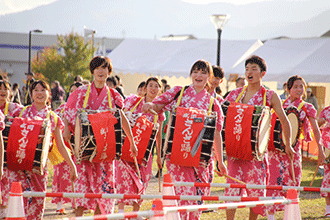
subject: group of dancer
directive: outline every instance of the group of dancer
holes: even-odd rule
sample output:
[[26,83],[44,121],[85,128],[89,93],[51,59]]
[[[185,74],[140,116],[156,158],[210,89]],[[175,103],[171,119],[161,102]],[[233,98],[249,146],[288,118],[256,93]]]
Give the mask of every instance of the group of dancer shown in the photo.
[[[256,106],[267,106],[272,108],[281,122],[285,143],[291,143],[291,126],[284,109],[290,106],[298,107],[303,137],[306,141],[310,141],[312,129],[319,150],[318,159],[319,166],[325,164],[325,156],[322,145],[330,148],[330,125],[327,125],[322,141],[315,108],[302,100],[307,87],[303,78],[299,76],[291,76],[287,83],[290,96],[282,103],[277,93],[262,86],[262,79],[267,70],[266,62],[260,57],[253,55],[245,61],[245,74],[247,85],[231,91],[225,99],[215,93],[215,89],[222,81],[224,74],[223,69],[204,60],[198,60],[192,66],[190,71],[191,85],[175,86],[161,94],[162,84],[158,78],[150,77],[143,86],[144,92],[143,96],[131,95],[125,99],[115,90],[108,87],[105,82],[112,72],[112,64],[109,58],[101,56],[94,57],[90,63],[90,71],[94,79],[90,85],[83,85],[78,82],[71,85],[69,99],[53,113],[49,106],[50,89],[48,84],[40,79],[31,84],[32,105],[25,107],[9,102],[10,86],[6,81],[0,81],[0,131],[5,127],[5,118],[50,119],[53,142],[65,161],[54,166],[54,175],[53,190],[59,192],[73,192],[73,186],[76,193],[95,193],[144,194],[152,175],[152,154],[146,164],[124,159],[96,162],[84,160],[76,164],[70,144],[75,128],[77,111],[83,110],[96,110],[100,112],[116,109],[120,112],[122,128],[129,143],[129,151],[124,153],[136,158],[141,150],[132,131],[132,119],[142,116],[162,128],[166,112],[176,111],[179,107],[193,111],[193,115],[199,114],[206,115],[211,111],[216,115],[214,130],[212,152],[206,165],[183,165],[177,162],[168,154],[162,155],[163,147],[162,132],[158,132],[156,138],[157,166],[161,169],[165,159],[167,170],[175,181],[212,183],[214,175],[214,168],[218,170],[219,175],[231,176],[248,184],[300,186],[302,164],[299,140],[295,146],[285,145],[285,152],[275,151],[265,152],[262,160],[254,158],[248,160],[227,155],[227,167],[224,162],[222,134],[224,118],[221,104],[226,100],[237,105]],[[13,182],[21,182],[24,191],[46,191],[48,174],[46,166],[40,174],[29,170],[5,168],[1,162],[1,211],[5,214],[8,203],[10,187]],[[58,210],[63,213],[63,203],[72,202],[76,216],[82,216],[85,210],[94,210],[95,214],[108,214],[114,212],[115,201],[110,199],[100,199],[78,198],[74,201],[66,198],[53,198],[52,202],[58,204]],[[24,198],[26,219],[42,219],[45,205],[45,198]],[[286,196],[284,191],[267,191],[260,189],[225,189],[225,196]],[[176,195],[210,195],[210,187],[174,187]],[[268,219],[274,219],[274,212],[283,210],[283,206],[250,208],[250,219],[257,219],[259,214],[268,215]],[[191,141],[180,144],[173,144],[172,149],[180,149],[185,152],[192,152],[193,146],[198,134],[192,138],[191,130],[185,140]],[[143,200],[123,199],[118,201],[118,212],[124,212],[125,205],[133,206],[133,211],[138,211]],[[201,212],[192,212],[180,213],[181,219],[200,219]],[[330,109],[326,107],[320,116],[319,125],[330,120]],[[323,186],[330,187],[330,168],[326,164]],[[202,203],[198,201],[179,200],[178,205],[196,205]],[[235,209],[227,210],[227,219],[235,219]],[[326,213],[330,213],[330,196],[323,194],[327,203]],[[186,123],[205,123],[199,118],[191,118]],[[227,178],[227,183],[233,183],[232,178]],[[4,151],[2,142],[0,142],[2,150]],[[189,157],[185,153],[184,158]]]

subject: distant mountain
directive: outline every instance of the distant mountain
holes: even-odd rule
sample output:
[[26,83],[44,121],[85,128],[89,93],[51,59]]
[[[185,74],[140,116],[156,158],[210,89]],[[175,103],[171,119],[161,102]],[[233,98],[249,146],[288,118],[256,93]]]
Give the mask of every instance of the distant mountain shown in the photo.
[[73,31],[83,34],[83,26],[97,31],[97,37],[105,37],[120,38],[124,37],[135,38],[158,38],[171,34],[191,34],[199,38],[217,38],[217,34],[210,20],[210,14],[230,14],[231,18],[223,30],[222,38],[234,40],[259,39],[267,39],[280,36],[297,37],[312,37],[319,36],[329,30],[330,6],[328,1],[320,0],[292,2],[282,1],[268,1],[243,5],[235,5],[227,3],[215,3],[203,5],[186,3],[180,0],[105,0],[60,0],[51,4],[38,7],[28,11],[0,16],[0,31],[7,32],[21,32],[25,33],[35,29],[42,29],[44,34],[66,34]]

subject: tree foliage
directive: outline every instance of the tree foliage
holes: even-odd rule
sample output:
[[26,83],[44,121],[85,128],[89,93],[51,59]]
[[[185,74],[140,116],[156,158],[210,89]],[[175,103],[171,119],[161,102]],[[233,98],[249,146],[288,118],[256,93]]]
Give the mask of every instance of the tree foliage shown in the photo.
[[72,32],[69,34],[64,36],[60,35],[57,36],[57,44],[48,48],[44,48],[43,52],[41,54],[37,54],[33,59],[31,63],[32,65],[33,72],[38,73],[45,77],[49,84],[53,81],[58,80],[62,86],[68,89],[70,85],[74,82],[74,78],[78,75],[80,75],[85,79],[91,79],[91,75],[89,71],[89,63],[94,53],[95,49],[92,45],[92,41],[85,41],[85,39],[77,33]]

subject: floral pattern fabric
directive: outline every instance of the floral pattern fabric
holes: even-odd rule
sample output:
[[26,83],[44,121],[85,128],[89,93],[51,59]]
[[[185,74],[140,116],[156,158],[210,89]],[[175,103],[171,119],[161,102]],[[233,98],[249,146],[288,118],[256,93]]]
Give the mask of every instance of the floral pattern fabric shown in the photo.
[[[88,161],[82,161],[81,164],[77,165],[78,178],[75,182],[76,193],[114,193],[114,176],[115,166],[114,161],[110,162],[92,163]],[[66,105],[65,104],[64,117],[69,121],[71,129],[75,124],[76,111],[83,108],[84,101],[87,93],[88,85],[83,85],[70,95]],[[107,88],[105,85],[99,95],[93,81],[91,87],[86,109],[95,110],[109,110],[109,104]],[[76,203],[77,207],[81,206],[85,209],[90,209],[95,210],[98,204],[102,214],[106,214],[113,213],[115,202],[109,199],[89,199],[77,198]],[[119,93],[115,90],[110,91],[112,108],[123,108],[123,99]]]
[[[173,181],[188,182],[197,182],[210,183],[213,179],[213,169],[214,165],[213,158],[212,156],[207,167],[189,167],[173,164],[168,160],[166,160],[166,164],[168,171],[172,176]],[[193,107],[199,109],[203,109],[207,111],[209,107],[211,97],[205,89],[198,93],[197,93],[191,84],[184,92],[179,106],[187,108]],[[181,92],[182,86],[176,86],[174,87],[155,99],[152,103],[157,104],[166,105],[161,111],[172,111],[172,107],[176,104],[178,98],[174,100],[176,94]],[[210,188],[206,187],[198,188],[200,187],[174,187],[176,195],[210,195]],[[213,111],[217,112],[217,121],[216,126],[217,130],[221,131],[224,117],[219,103],[216,99],[214,102]],[[181,218],[182,220],[187,219],[199,219],[202,212],[187,212],[185,213],[180,213]],[[202,204],[202,201],[191,201],[182,200],[178,201],[178,206],[193,205]]]
[[[46,192],[48,174],[47,167],[45,167],[43,175],[38,174],[30,171],[22,171],[24,170],[17,171],[6,169],[4,169],[4,177],[2,181],[3,186],[1,190],[2,205],[7,207],[9,196],[10,188],[13,182],[21,182],[23,191],[33,191]],[[42,219],[44,211],[45,198],[35,197],[30,198],[24,198],[24,205],[25,209],[26,219]],[[47,106],[39,111],[38,111],[33,103],[32,105],[27,107],[22,114],[22,118],[30,118],[39,117],[43,119],[45,118],[50,110]],[[57,120],[57,124],[55,124],[55,120],[54,116],[50,113],[50,119],[52,132],[54,132],[57,125],[61,130],[64,126],[63,122],[59,117]],[[18,109],[13,111],[13,115],[19,115],[22,109]]]
[[[285,154],[281,152],[277,151],[269,151],[269,169],[271,170],[269,182],[269,185],[290,186],[300,186],[302,175],[302,162],[300,141],[297,141],[297,143],[294,147],[295,152],[293,161],[294,173],[292,173],[291,162],[290,158]],[[311,127],[309,123],[308,117],[312,117],[316,118],[316,109],[309,103],[305,103],[303,108],[299,110],[300,115],[300,119],[302,122],[302,128],[305,134],[305,140],[311,140]],[[274,197],[286,196],[286,192],[278,190],[267,190],[266,195]],[[283,104],[283,108],[288,108],[286,107],[293,106],[298,107],[302,100],[298,99],[292,102],[288,98]],[[284,205],[276,205],[272,206],[268,206],[268,210],[273,213],[277,211],[283,211],[285,207]],[[292,179],[294,175],[295,179]]]
[[[141,176],[141,180],[138,176],[135,164],[122,159],[116,162],[116,187],[117,193],[122,194],[144,194],[151,178],[152,172],[152,162],[153,158],[151,154],[148,162],[146,167],[142,166],[139,166]],[[134,108],[138,104],[138,105],[135,109],[132,114],[137,115],[146,115],[147,119],[152,122],[154,121],[154,115],[150,113],[146,114],[142,112],[142,107],[145,102],[145,98],[134,95],[128,97],[130,98],[125,99],[124,104],[124,111],[127,112]],[[131,200],[133,199],[127,200],[122,199],[117,201],[119,203],[123,203],[126,205],[131,205],[135,202],[141,206],[143,200]],[[160,113],[158,116],[158,122],[164,121],[165,117],[164,113]],[[137,104],[141,97],[142,98],[141,103]]]
[[[267,159],[268,156],[266,151],[263,161],[259,161],[255,158],[251,160],[247,160],[239,159],[227,156],[227,167],[228,175],[249,184],[265,185],[269,176],[269,171]],[[225,188],[225,196],[257,196],[255,197],[265,196],[265,190],[261,189],[243,189]],[[246,104],[251,105],[262,106],[264,99],[263,93],[264,89],[262,86],[253,96]],[[234,90],[229,93],[225,100],[232,102],[236,101],[243,89],[243,87]],[[273,90],[266,90],[266,105],[269,106],[271,105],[271,99],[274,92]],[[252,209],[255,214],[267,215],[263,207],[256,207]],[[238,102],[241,103],[246,93],[246,90]],[[232,179],[227,178],[227,183],[235,183]]]

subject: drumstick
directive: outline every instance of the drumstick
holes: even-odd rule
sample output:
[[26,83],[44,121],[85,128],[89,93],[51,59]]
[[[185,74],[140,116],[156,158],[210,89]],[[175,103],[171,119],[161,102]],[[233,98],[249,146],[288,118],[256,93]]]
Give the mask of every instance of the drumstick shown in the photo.
[[224,174],[224,176],[237,182],[242,184],[246,185],[246,183],[242,181],[232,177],[227,174]]
[[138,164],[137,159],[137,158],[138,157],[134,156],[134,160],[137,171],[139,177],[141,180],[141,176]]
[[[242,181],[228,175],[229,174],[226,174],[222,175],[233,180],[239,183],[246,185],[246,183]],[[220,176],[221,176],[219,171],[215,170],[216,173]]]
[[318,165],[317,167],[314,174],[312,181],[311,180],[310,186],[314,185],[313,184],[313,182],[315,178],[318,171],[318,167],[319,169]]
[[294,184],[296,184],[295,176],[294,167],[293,161],[291,158],[291,164],[292,176]]
[[[76,204],[76,198],[73,198],[73,204],[75,211],[77,209]],[[72,190],[74,194],[75,192],[75,190],[74,181],[70,182],[72,183]]]
[[149,110],[152,114],[157,115],[158,113],[152,109],[149,109]]
[[159,188],[159,192],[161,192],[161,169],[159,169],[158,172],[158,178]]

